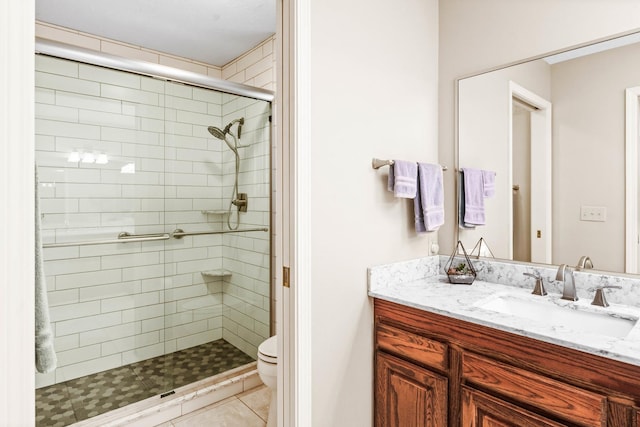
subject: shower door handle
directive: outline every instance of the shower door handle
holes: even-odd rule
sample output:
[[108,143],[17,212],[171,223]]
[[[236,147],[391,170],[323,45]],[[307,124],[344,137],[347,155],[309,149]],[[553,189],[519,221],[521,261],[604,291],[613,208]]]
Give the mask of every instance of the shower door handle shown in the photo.
[[135,239],[136,241],[155,240],[166,240],[170,238],[169,233],[161,233],[139,234],[131,234],[127,232],[122,232],[118,234],[118,239],[125,240],[131,240]]

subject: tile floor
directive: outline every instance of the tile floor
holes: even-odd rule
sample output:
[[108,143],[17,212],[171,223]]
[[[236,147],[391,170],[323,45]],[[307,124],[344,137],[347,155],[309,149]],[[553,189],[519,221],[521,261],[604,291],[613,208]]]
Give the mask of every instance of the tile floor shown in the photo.
[[110,411],[147,398],[252,362],[252,358],[222,339],[209,343],[106,371],[36,390],[36,427],[63,427]]
[[268,414],[271,392],[269,388],[265,386],[260,386],[239,395],[229,398],[173,420],[162,424],[157,427],[202,427],[206,426],[227,427],[265,427]]

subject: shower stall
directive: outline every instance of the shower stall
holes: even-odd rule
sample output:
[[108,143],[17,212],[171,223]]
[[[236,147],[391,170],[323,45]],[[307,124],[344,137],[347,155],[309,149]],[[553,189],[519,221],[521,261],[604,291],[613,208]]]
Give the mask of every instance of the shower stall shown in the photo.
[[58,361],[56,370],[36,376],[37,426],[65,426],[158,394],[170,393],[176,388],[252,362],[256,357],[258,345],[272,334],[271,225],[271,92],[150,64],[127,60],[40,41],[36,58],[36,156],[39,179],[38,191],[49,314]]

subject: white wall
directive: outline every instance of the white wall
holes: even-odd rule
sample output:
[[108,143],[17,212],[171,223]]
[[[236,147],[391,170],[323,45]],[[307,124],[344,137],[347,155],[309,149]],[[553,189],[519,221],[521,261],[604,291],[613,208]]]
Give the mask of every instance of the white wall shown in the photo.
[[[583,255],[589,255],[598,269],[624,272],[625,248],[625,111],[624,94],[626,88],[640,86],[640,43],[552,65],[552,88],[554,131],[554,185],[554,210],[553,253],[554,263],[574,263]],[[580,221],[580,206],[601,206],[607,209],[605,222]]]
[[[525,0],[514,2],[502,0],[487,0],[480,2],[472,2],[465,0],[441,0],[440,5],[439,107],[439,158],[441,163],[453,164],[455,157],[455,79],[516,61],[612,35],[640,28],[640,3],[632,0],[602,0],[585,2],[581,0]],[[449,221],[439,233],[441,253],[449,253],[455,242],[454,223]],[[455,210],[455,193],[448,190],[445,194],[446,212],[449,217]],[[445,175],[445,188],[454,188],[453,175]]]
[[459,229],[459,238],[468,250],[472,250],[477,241],[483,237],[497,258],[511,258],[511,232],[512,174],[517,165],[512,159],[513,154],[510,150],[510,111],[511,103],[510,82],[513,82],[543,98],[550,99],[550,66],[545,61],[534,61],[466,79],[460,81],[458,96],[459,102],[459,168],[472,168],[496,171],[495,196],[485,199],[486,224],[472,229]]
[[311,44],[309,52],[311,63],[311,140],[297,143],[311,145],[311,248],[312,282],[293,285],[311,287],[312,399],[313,426],[368,426],[373,424],[373,345],[372,304],[367,295],[366,271],[369,266],[414,258],[429,254],[429,236],[416,236],[413,227],[413,207],[408,200],[394,198],[386,189],[387,169],[372,170],[371,157],[437,162],[437,90],[438,6],[436,0],[366,1],[314,0],[311,5]]

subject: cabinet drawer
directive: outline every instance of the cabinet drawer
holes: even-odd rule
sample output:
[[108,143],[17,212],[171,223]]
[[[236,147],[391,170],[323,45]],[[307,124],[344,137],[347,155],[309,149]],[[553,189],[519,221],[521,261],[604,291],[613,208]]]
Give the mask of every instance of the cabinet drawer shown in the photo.
[[495,393],[537,408],[545,412],[584,426],[601,426],[606,425],[606,400],[604,396],[575,387],[568,384],[499,362],[487,359],[471,353],[463,353],[462,375],[465,382],[473,384]]
[[564,425],[531,412],[519,407],[486,394],[463,386],[462,393],[462,425],[472,427],[561,427]]
[[407,331],[385,324],[378,324],[376,330],[376,339],[378,348],[390,353],[398,355],[428,366],[444,371],[448,369],[448,349],[447,345]]

